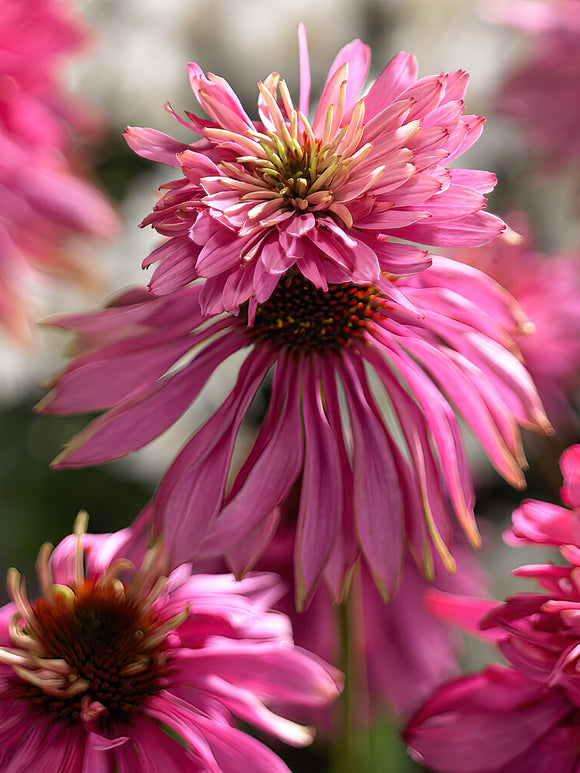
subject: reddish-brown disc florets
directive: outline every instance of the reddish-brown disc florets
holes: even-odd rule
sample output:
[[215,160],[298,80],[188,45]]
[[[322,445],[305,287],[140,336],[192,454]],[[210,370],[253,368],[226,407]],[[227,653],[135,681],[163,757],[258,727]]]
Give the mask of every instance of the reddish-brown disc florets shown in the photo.
[[330,284],[327,290],[321,290],[295,272],[281,280],[270,298],[256,309],[254,324],[249,333],[253,340],[267,341],[276,349],[289,349],[303,351],[338,351],[348,345],[353,338],[361,338],[371,320],[380,316],[384,303],[375,287],[349,284]]

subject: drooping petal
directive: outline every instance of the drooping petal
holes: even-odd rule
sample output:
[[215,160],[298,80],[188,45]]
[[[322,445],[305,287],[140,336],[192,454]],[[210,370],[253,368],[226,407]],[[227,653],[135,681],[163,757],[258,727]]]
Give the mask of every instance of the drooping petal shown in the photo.
[[[369,393],[362,386],[366,379],[356,360],[345,357],[343,378],[353,436],[354,510],[358,537],[362,551],[384,597],[389,598],[398,582],[402,559],[403,503],[399,482],[400,476],[398,467],[393,456],[392,442]],[[373,447],[369,454],[368,439],[373,437]]]
[[[270,514],[287,495],[301,473],[303,459],[303,448],[300,405],[301,380],[295,376],[289,363],[280,363],[276,370],[275,380],[280,387],[273,390],[274,399],[260,428],[260,432],[248,457],[234,483],[227,502],[223,508],[210,535],[206,537],[205,548],[209,552],[215,549],[222,553],[226,546],[243,538],[245,529],[252,529]],[[279,470],[278,474],[272,474],[271,470]]]
[[241,368],[236,386],[220,408],[186,445],[177,457],[166,474],[156,494],[154,506],[154,522],[156,530],[164,535],[170,560],[175,565],[189,559],[198,552],[201,541],[213,519],[221,508],[231,459],[238,430],[250,404],[273,359],[271,353],[262,351],[248,357]]
[[304,378],[305,387],[302,407],[304,426],[305,446],[302,488],[298,517],[295,560],[296,570],[297,607],[301,608],[306,603],[321,575],[333,545],[336,532],[341,519],[343,503],[343,494],[340,482],[340,459],[336,439],[323,410],[318,371],[304,362],[305,373]]
[[174,166],[179,166],[177,154],[187,150],[189,146],[176,140],[164,133],[151,128],[144,128],[128,126],[123,135],[125,140],[131,149],[139,155],[147,159]]

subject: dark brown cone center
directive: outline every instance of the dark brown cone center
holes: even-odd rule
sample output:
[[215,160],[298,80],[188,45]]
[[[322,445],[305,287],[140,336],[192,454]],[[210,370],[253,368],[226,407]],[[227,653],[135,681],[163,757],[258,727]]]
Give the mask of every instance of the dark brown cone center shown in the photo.
[[43,597],[33,605],[35,623],[34,636],[42,648],[44,658],[65,660],[73,677],[86,681],[89,685],[85,693],[69,698],[57,697],[29,684],[25,689],[36,691],[36,702],[62,718],[78,719],[82,700],[85,695],[93,702],[101,703],[105,710],[100,721],[119,720],[125,714],[137,711],[145,698],[160,689],[160,679],[163,675],[159,647],[149,649],[147,639],[153,623],[151,615],[143,615],[135,603],[124,594],[123,590],[110,584],[103,588],[91,581],[85,580],[75,591],[74,605],[57,595],[49,601]]
[[297,273],[282,278],[273,293],[267,301],[257,307],[254,325],[249,330],[253,341],[267,341],[277,349],[302,350],[306,352],[319,351],[339,351],[348,345],[354,338],[361,338],[368,328],[369,322],[381,315],[381,298],[374,286],[360,286],[348,283],[329,285],[326,291],[316,287]]

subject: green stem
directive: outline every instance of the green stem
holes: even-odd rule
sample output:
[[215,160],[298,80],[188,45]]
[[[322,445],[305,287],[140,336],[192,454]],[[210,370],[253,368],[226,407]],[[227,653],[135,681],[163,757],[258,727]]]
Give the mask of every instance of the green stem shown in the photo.
[[340,666],[345,678],[344,689],[340,699],[340,716],[337,722],[337,735],[331,759],[331,773],[366,773],[368,762],[368,729],[361,713],[366,707],[366,677],[362,659],[362,653],[358,652],[353,605],[353,592],[356,588],[352,588],[348,598],[338,607],[341,648],[341,661]]

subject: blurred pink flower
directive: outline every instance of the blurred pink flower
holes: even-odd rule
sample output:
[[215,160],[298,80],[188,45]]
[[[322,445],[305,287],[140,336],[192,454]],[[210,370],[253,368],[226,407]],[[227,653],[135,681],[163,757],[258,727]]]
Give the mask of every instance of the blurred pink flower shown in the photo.
[[94,112],[82,102],[73,100],[60,83],[60,73],[65,57],[76,54],[87,34],[65,2],[57,0],[4,0],[0,6],[0,207],[2,214],[0,225],[0,321],[11,334],[24,341],[29,337],[28,320],[31,312],[26,288],[36,269],[67,275],[81,281],[94,280],[96,275],[93,269],[78,258],[78,246],[69,241],[76,234],[108,237],[118,228],[117,217],[105,197],[80,174],[71,150],[71,130],[82,136],[94,131],[97,125]]
[[335,697],[340,689],[340,673],[293,645],[289,621],[283,614],[266,611],[282,592],[275,575],[253,575],[238,583],[231,575],[191,575],[189,566],[182,565],[165,577],[159,545],[146,552],[137,568],[122,555],[129,546],[130,530],[108,535],[83,535],[77,526],[76,535],[66,538],[51,555],[51,545],[42,549],[37,563],[42,596],[36,601],[28,601],[22,579],[15,570],[10,570],[8,584],[14,602],[0,609],[0,767],[4,770],[39,770],[80,773],[84,771],[166,773],[238,773],[242,770],[289,773],[287,766],[265,746],[234,726],[233,715],[296,746],[310,742],[313,732],[271,711],[267,704],[318,705]]
[[520,125],[531,146],[550,164],[560,166],[580,156],[580,136],[578,129],[580,118],[580,101],[578,97],[578,84],[580,80],[580,0],[511,0],[497,4],[497,15],[501,21],[526,30],[535,35],[530,54],[505,81],[498,99],[498,108]]
[[[580,515],[580,446],[573,446],[562,455],[561,465],[564,476],[563,498],[572,510],[542,502],[528,501],[514,513],[513,526],[507,536],[509,541],[525,545],[557,545],[569,564],[562,567],[551,564],[523,566],[513,572],[517,575],[536,579],[543,588],[540,592],[514,595],[501,604],[491,603],[479,621],[482,634],[495,642],[510,666],[490,666],[480,674],[467,676],[442,686],[412,718],[404,734],[413,756],[431,768],[448,773],[506,773],[513,771],[576,773],[580,764],[580,551],[578,522]],[[462,598],[455,610],[457,621],[466,613],[468,623],[471,616],[469,600]],[[442,601],[446,617],[453,610],[454,600]],[[479,601],[473,607],[473,612],[483,608]]]
[[[144,446],[174,423],[195,399],[217,367],[236,352],[247,352],[236,385],[222,405],[181,450],[160,484],[154,500],[155,529],[164,535],[172,563],[227,551],[238,574],[253,565],[276,527],[278,510],[297,483],[300,487],[295,562],[298,606],[309,598],[323,575],[337,599],[342,597],[344,581],[361,552],[385,598],[396,588],[405,543],[424,572],[430,572],[434,547],[449,570],[453,571],[452,542],[456,517],[474,545],[480,541],[473,517],[473,491],[454,405],[473,431],[499,472],[515,487],[525,486],[521,467],[525,462],[517,424],[550,430],[532,382],[517,357],[512,338],[521,320],[514,300],[479,270],[436,256],[430,269],[392,283],[388,296],[374,287],[340,284],[321,291],[296,272],[283,278],[267,302],[256,308],[254,326],[248,326],[247,312],[204,318],[198,301],[204,285],[194,285],[157,298],[144,289],[128,291],[102,312],[58,317],[54,324],[78,332],[77,357],[57,378],[39,410],[56,413],[108,410],[74,437],[56,461],[56,467],[78,467],[105,462]],[[231,460],[239,430],[258,389],[272,370],[270,404],[254,444],[234,480]]]
[[496,280],[516,298],[531,325],[521,333],[516,333],[515,339],[524,359],[525,364],[533,379],[548,415],[557,430],[569,433],[573,426],[577,427],[577,421],[570,401],[580,384],[580,251],[567,251],[546,255],[535,250],[529,232],[529,225],[525,217],[519,213],[508,218],[509,224],[524,236],[518,244],[499,239],[480,248],[454,252],[453,257],[478,268]]
[[149,286],[159,295],[176,289],[199,277],[208,278],[200,298],[204,312],[235,311],[248,300],[250,321],[257,304],[267,301],[279,281],[292,267],[317,287],[326,290],[328,283],[372,284],[383,290],[392,275],[410,275],[430,265],[426,251],[400,240],[437,245],[475,245],[489,241],[503,231],[503,221],[483,211],[484,197],[497,184],[493,173],[445,166],[473,144],[482,132],[483,118],[462,114],[468,75],[462,71],[417,79],[417,62],[412,55],[402,52],[395,56],[363,97],[358,98],[369,71],[370,49],[357,39],[340,50],[333,62],[313,118],[309,120],[310,73],[305,33],[300,27],[300,98],[296,108],[284,80],[275,72],[259,83],[258,122],[251,119],[226,81],[190,63],[189,72],[193,92],[210,120],[187,113],[188,121],[180,121],[203,138],[191,144],[183,144],[154,129],[129,127],[125,135],[130,146],[143,157],[178,167],[183,176],[161,187],[167,191],[144,222],[170,238],[143,261],[145,267],[158,263]]

